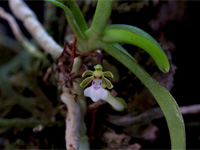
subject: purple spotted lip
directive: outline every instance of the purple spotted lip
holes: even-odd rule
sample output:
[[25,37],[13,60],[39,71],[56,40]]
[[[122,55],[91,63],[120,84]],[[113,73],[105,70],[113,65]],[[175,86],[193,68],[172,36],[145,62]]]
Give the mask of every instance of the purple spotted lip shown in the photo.
[[94,88],[95,90],[100,89],[100,86],[94,86]]
[[96,90],[100,89],[102,84],[101,81],[98,86],[95,86],[95,81],[93,81],[93,88]]

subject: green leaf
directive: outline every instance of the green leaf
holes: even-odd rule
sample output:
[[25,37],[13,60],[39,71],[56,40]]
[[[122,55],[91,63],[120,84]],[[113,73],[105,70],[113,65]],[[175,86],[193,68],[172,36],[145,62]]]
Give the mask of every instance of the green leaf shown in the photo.
[[154,60],[161,71],[166,72],[170,71],[169,70],[169,63],[167,58],[163,50],[156,40],[154,38],[144,31],[136,27],[127,25],[112,25],[108,27],[107,27],[103,33],[103,36],[102,41],[112,43],[122,43],[131,44],[139,47],[146,51]]
[[82,32],[83,34],[88,28],[86,22],[82,13],[79,7],[75,1],[73,0],[66,0],[67,3],[66,4],[71,11],[74,17]]
[[170,133],[171,143],[172,150],[185,150],[185,129],[183,120],[182,115],[176,102],[169,92],[154,79],[133,59],[133,57],[123,52],[125,51],[118,48],[120,47],[116,47],[116,44],[109,44],[101,42],[101,47],[109,54],[115,58],[123,64],[135,74],[144,84],[150,91],[153,95],[158,103],[166,119]]
[[66,17],[69,24],[73,31],[76,35],[78,37],[82,39],[85,39],[85,37],[82,32],[73,15],[70,9],[62,3],[56,0],[46,0],[46,1],[51,3],[63,9],[65,12]]
[[108,20],[111,13],[112,8],[113,0],[98,0],[96,9],[92,23],[92,24],[88,31],[87,30],[88,34],[88,36],[89,38],[91,34],[95,34],[100,35],[102,33],[106,26]]

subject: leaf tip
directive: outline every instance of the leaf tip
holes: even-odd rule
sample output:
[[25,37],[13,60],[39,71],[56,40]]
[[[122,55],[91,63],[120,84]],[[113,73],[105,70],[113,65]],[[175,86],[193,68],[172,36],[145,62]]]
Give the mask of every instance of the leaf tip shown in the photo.
[[160,70],[165,73],[169,72],[170,68],[169,64],[168,66],[161,69]]

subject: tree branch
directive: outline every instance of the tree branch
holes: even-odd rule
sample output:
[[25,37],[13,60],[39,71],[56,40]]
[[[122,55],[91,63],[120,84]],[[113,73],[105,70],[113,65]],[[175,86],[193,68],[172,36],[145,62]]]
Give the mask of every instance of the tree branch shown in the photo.
[[23,41],[24,37],[21,31],[20,30],[20,29],[16,21],[13,16],[8,13],[2,8],[0,6],[0,18],[5,19],[7,21],[8,21],[9,24],[13,32],[13,33],[18,41],[21,43]]
[[[82,89],[79,84],[80,84],[80,80],[78,78],[76,83],[75,81],[74,84],[74,89],[75,89],[78,96],[77,99],[77,101],[75,101],[74,95],[70,94],[70,89],[65,87],[64,86],[63,92],[61,96],[61,99],[65,104],[68,110],[67,116],[66,119],[66,130],[65,135],[66,143],[66,147],[68,150],[72,150],[85,149],[85,150],[89,149],[88,138],[86,135],[86,126],[84,122],[84,118],[86,110],[86,106],[85,97],[84,98]],[[78,57],[76,57],[74,61],[73,67],[72,70],[75,74],[78,74],[80,72],[80,68],[82,63],[81,59]]]
[[[109,115],[108,120],[110,122],[118,126],[127,126],[140,123],[147,123],[153,120],[158,119],[164,117],[164,116],[160,108],[156,107],[158,108],[153,108],[147,111],[136,116],[133,114],[128,114],[122,117],[117,116],[113,115]],[[180,107],[180,110],[183,115],[188,114],[195,114],[200,113],[200,105],[198,104],[199,105],[184,106]]]
[[32,43],[28,41],[28,38],[27,40],[21,31],[14,17],[10,14],[5,11],[4,10],[4,9],[0,7],[0,18],[2,18],[6,20],[9,24],[13,32],[13,33],[18,41],[19,41],[21,45],[25,47],[26,50],[34,56],[40,58],[44,57],[43,56],[43,54],[39,51],[37,49]]
[[79,142],[80,134],[79,136],[80,120],[80,108],[78,104],[74,99],[74,96],[71,94],[70,94],[68,89],[64,89],[62,94],[61,97],[62,102],[67,106],[68,111],[66,119],[66,130],[65,134],[66,144],[66,148],[69,150],[78,150],[79,148]]
[[40,23],[36,17],[36,16],[32,10],[25,4],[23,0],[9,0],[9,4],[10,8],[15,16],[20,20],[22,21],[25,27],[29,32],[42,48],[50,54],[51,54],[53,58],[55,58],[59,57],[62,51],[62,47],[56,43],[52,37],[48,35],[48,34]]
[[20,128],[25,127],[34,127],[38,125],[43,125],[48,127],[55,126],[53,125],[61,126],[62,124],[63,123],[59,121],[53,122],[49,120],[42,120],[26,119],[16,118],[10,119],[0,118],[0,127],[22,127]]

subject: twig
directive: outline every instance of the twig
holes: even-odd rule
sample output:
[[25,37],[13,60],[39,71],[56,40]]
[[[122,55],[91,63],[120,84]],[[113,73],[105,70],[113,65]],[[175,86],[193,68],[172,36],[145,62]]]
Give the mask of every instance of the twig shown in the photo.
[[125,134],[119,134],[118,132],[118,134],[113,130],[108,128],[108,130],[107,131],[103,133],[102,138],[102,140],[106,143],[108,147],[107,147],[108,149],[117,150],[137,150],[141,149],[141,145],[140,145],[137,143],[132,144],[131,139],[131,137]]
[[[65,137],[66,141],[66,148],[69,150],[85,149],[85,150],[89,149],[88,138],[85,134],[86,134],[86,126],[84,122],[84,118],[86,110],[86,106],[85,97],[83,96],[83,92],[80,86],[79,87],[80,82],[78,78],[76,83],[75,81],[74,84],[74,90],[75,88],[77,95],[78,93],[77,101],[75,101],[75,99],[74,95],[70,94],[71,91],[73,93],[72,89],[65,87],[64,86],[63,92],[61,96],[61,99],[65,104],[68,110],[67,116],[66,119],[66,133]],[[72,72],[73,72],[76,74],[74,75],[79,74],[82,62],[79,56],[74,59],[74,63],[72,68]]]
[[70,44],[72,52],[71,50],[71,61],[69,67],[69,71],[71,71],[74,63],[74,60],[76,56],[76,46],[77,38],[74,34],[73,39],[73,40],[71,44]]
[[68,89],[66,87],[61,96],[61,98],[62,102],[66,104],[68,111],[66,119],[66,130],[65,134],[66,144],[66,148],[69,150],[78,150],[79,148],[79,142],[80,134],[79,136],[80,120],[80,109],[78,103],[74,101],[74,96],[70,94]]
[[24,25],[29,32],[39,44],[42,48],[50,54],[51,54],[53,58],[55,58],[59,57],[62,51],[62,47],[55,42],[52,37],[47,34],[43,27],[37,19],[36,16],[32,10],[25,4],[23,0],[9,0],[9,5],[13,13],[18,19],[22,21]]
[[[82,149],[87,150],[91,149],[89,147],[88,138],[86,134],[86,130],[85,117],[87,106],[86,102],[86,98],[83,94],[83,90],[80,86],[81,80],[80,78],[76,80],[78,81],[76,82],[74,82],[74,88],[76,91],[78,95],[77,99],[77,103],[79,104],[81,112],[80,127],[80,147],[78,148]],[[72,67],[72,72],[75,72],[76,76],[78,74],[80,74],[81,70],[82,62],[80,58],[81,57],[76,57],[74,60],[73,69]]]
[[9,24],[17,40],[21,43],[23,41],[24,37],[21,31],[20,30],[20,29],[16,21],[13,17],[13,16],[6,12],[5,11],[4,9],[0,7],[0,18],[5,19],[7,21],[8,21]]
[[195,114],[200,113],[200,104],[196,104],[198,105],[184,106],[180,107],[181,113],[185,115],[186,114]]
[[87,111],[87,113],[91,112],[91,111],[96,109],[102,105],[108,103],[106,101],[100,100],[96,102],[89,105]]
[[16,21],[13,16],[5,11],[4,10],[4,9],[0,7],[0,18],[2,18],[6,20],[6,22],[7,20],[16,38],[20,43],[21,45],[25,47],[25,49],[29,52],[34,56],[40,58],[44,57],[43,56],[43,54],[37,50],[37,49],[32,43],[27,40],[21,31]]
[[[108,120],[110,122],[116,125],[121,126],[127,126],[140,123],[147,123],[155,119],[158,119],[164,117],[164,116],[160,108],[154,108],[136,116],[133,114],[129,114],[122,117],[111,115],[109,115]],[[200,105],[198,104],[199,105],[184,106],[180,107],[180,110],[183,115],[188,114],[195,114],[200,113]]]
[[0,118],[0,127],[34,127],[38,125],[42,125],[50,127],[56,125],[61,126],[62,124],[63,123],[59,121],[53,122],[49,120],[40,120],[28,119],[24,119],[16,118],[10,119]]

